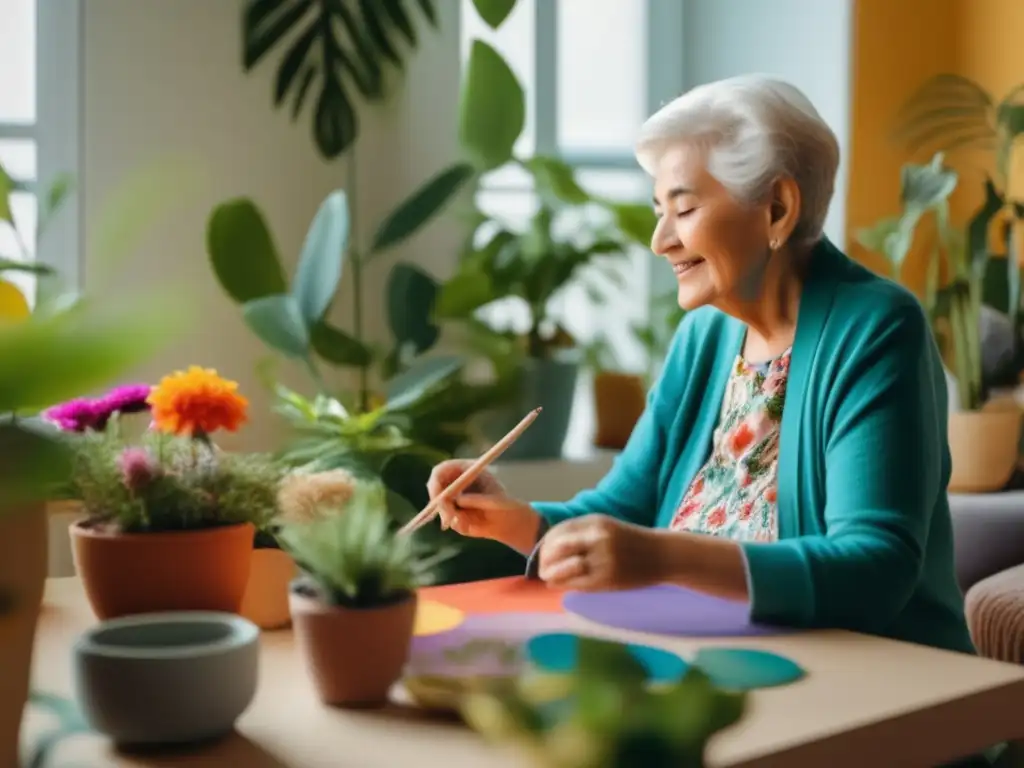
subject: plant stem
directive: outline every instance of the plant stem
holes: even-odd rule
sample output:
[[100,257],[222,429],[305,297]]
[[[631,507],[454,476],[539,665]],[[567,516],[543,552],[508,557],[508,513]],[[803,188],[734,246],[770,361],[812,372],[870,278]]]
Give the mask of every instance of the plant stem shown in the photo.
[[[353,300],[353,335],[360,344],[365,344],[363,336],[362,274],[362,258],[360,254],[353,251],[350,256],[354,295]],[[369,408],[369,371],[367,365],[359,366],[358,407],[360,412],[365,413]]]

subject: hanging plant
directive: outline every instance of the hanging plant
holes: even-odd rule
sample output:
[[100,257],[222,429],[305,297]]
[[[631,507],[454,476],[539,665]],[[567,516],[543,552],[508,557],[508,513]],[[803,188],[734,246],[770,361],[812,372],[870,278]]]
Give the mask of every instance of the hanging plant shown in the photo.
[[358,137],[359,125],[355,107],[353,88],[366,102],[382,101],[386,94],[385,73],[389,66],[402,70],[409,51],[417,46],[416,15],[423,15],[432,26],[438,25],[434,0],[316,0],[247,0],[243,19],[244,69],[250,73],[271,51],[282,50],[274,86],[274,104],[278,109],[289,102],[293,121],[298,119],[311,94],[315,93],[315,103],[312,107],[314,142],[325,159],[334,159],[346,151]]

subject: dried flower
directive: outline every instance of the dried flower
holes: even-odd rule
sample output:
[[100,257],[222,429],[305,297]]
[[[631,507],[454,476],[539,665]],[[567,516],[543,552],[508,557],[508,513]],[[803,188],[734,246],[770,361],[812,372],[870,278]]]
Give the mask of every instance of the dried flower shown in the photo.
[[128,447],[122,451],[118,459],[120,469],[125,486],[134,493],[140,492],[155,480],[161,473],[160,467],[147,450],[140,447]]
[[352,497],[356,486],[356,479],[343,468],[316,473],[292,473],[282,480],[278,493],[278,504],[280,511],[279,521],[283,523],[297,523],[310,522],[324,517],[325,513],[341,511]]
[[186,371],[179,371],[163,378],[148,396],[147,401],[152,409],[154,426],[161,431],[179,435],[199,437],[211,434],[222,429],[235,432],[247,419],[248,400],[237,392],[238,383],[220,377],[215,370],[192,366]]
[[53,407],[43,412],[43,418],[54,424],[63,431],[72,432],[84,432],[90,429],[98,429],[99,415],[98,409],[95,401],[84,398],[78,398]]

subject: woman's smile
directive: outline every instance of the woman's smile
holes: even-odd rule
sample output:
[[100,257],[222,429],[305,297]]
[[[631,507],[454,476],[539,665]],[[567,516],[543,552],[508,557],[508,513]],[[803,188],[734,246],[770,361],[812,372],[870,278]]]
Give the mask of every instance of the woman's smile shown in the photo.
[[679,261],[672,264],[673,269],[677,278],[687,274],[705,263],[703,258],[699,257],[695,257],[693,258]]

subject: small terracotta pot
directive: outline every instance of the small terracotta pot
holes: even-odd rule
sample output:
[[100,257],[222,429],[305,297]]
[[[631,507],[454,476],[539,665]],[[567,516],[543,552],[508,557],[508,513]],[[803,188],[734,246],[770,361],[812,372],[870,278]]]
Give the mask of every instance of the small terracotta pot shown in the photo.
[[272,630],[288,627],[291,622],[289,599],[289,585],[297,575],[297,569],[293,560],[287,553],[275,548],[258,548],[253,551],[250,575],[240,613],[263,630]]
[[400,677],[408,658],[418,600],[415,592],[399,602],[376,608],[358,609],[329,605],[312,596],[310,591],[297,581],[290,592],[290,607],[296,638],[321,700],[328,705],[346,707],[371,707],[385,704],[391,687]]
[[10,509],[0,509],[0,650],[0,766],[20,766],[19,750],[21,723],[29,691],[35,633],[47,574],[48,519],[42,504]]
[[80,520],[70,527],[74,563],[94,612],[100,620],[141,613],[184,610],[239,612],[249,578],[253,547],[254,527],[249,523],[191,531],[123,534],[104,526],[92,526]]
[[1022,414],[1018,408],[994,407],[980,411],[950,412],[948,419],[948,439],[952,463],[952,469],[948,488],[949,492],[972,493],[987,493],[1001,490],[1007,486],[1018,464]]
[[637,422],[643,413],[646,405],[646,394],[643,379],[636,375],[602,372],[594,377],[594,399],[596,414],[596,431],[594,442],[596,447],[617,450],[624,448]]

